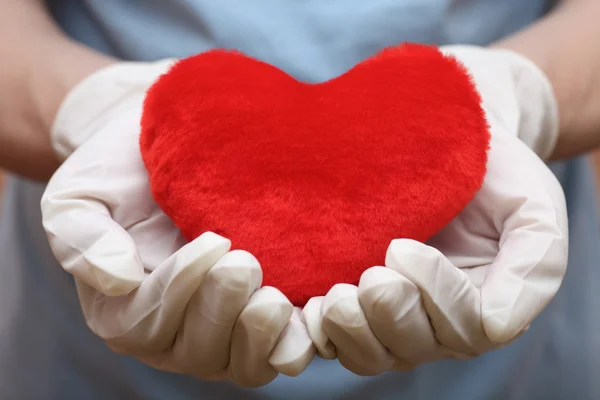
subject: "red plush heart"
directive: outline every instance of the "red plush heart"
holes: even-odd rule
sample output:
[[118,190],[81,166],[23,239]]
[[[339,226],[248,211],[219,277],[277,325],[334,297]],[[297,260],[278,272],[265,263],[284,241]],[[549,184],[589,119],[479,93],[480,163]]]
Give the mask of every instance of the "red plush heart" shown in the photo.
[[357,284],[364,269],[383,264],[388,245],[394,238],[410,238],[424,242],[452,220],[476,194],[485,175],[489,134],[480,98],[465,69],[454,59],[443,55],[436,47],[407,44],[383,51],[332,80],[317,84],[302,83],[276,68],[236,52],[217,50],[182,60],[156,82],[147,94],[142,120],[141,149],[155,199],[189,241],[209,230],[231,239],[233,248],[245,249],[257,257],[263,268],[263,285],[278,287],[295,305],[302,306],[310,297],[324,295],[336,283]]

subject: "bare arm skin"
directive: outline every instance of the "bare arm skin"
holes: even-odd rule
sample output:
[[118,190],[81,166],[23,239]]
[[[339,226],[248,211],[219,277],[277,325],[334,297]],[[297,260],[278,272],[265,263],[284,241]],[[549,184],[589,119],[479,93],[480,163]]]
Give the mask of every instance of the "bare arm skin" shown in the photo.
[[565,0],[553,12],[524,30],[504,39],[492,45],[513,50],[529,58],[542,69],[551,81],[558,101],[560,122],[560,134],[556,148],[552,156],[553,160],[569,158],[594,149],[600,145],[600,0]]
[[[117,61],[81,45],[65,36],[51,19],[42,0],[0,0],[0,37],[11,39],[0,41],[0,139],[0,166],[30,179],[46,181],[60,164],[50,148],[49,133],[55,113],[65,95],[80,80],[97,70]],[[562,5],[546,17],[522,31],[492,45],[512,49],[533,60],[548,76],[553,84],[560,108],[561,133],[553,159],[567,158],[590,150],[600,145],[600,25],[597,20],[600,15],[600,0],[565,0]]]
[[64,96],[74,85],[86,76],[114,61],[67,38],[53,22],[42,0],[0,0],[0,48],[0,121],[0,167],[34,180],[45,181],[51,176],[59,164],[50,146],[49,133],[54,116]]

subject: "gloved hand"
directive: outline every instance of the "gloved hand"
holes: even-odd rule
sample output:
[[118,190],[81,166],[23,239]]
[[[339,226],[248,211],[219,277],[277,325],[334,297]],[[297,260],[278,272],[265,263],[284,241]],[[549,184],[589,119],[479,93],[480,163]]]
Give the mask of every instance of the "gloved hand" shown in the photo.
[[258,261],[246,251],[230,251],[230,241],[209,231],[186,245],[177,229],[152,199],[147,176],[140,154],[138,141],[142,109],[145,92],[157,78],[169,68],[173,60],[166,60],[154,64],[132,63],[117,64],[100,71],[83,81],[67,96],[57,115],[52,134],[52,142],[57,152],[65,161],[50,181],[42,199],[43,224],[55,256],[64,269],[74,276],[81,305],[88,326],[115,351],[133,356],[158,369],[188,374],[204,379],[230,379],[238,385],[251,387],[264,385],[281,373],[294,376],[303,371],[313,358],[315,351],[299,313],[282,293],[273,288],[261,288],[262,272]]
[[568,247],[568,231],[565,199],[560,185],[542,160],[550,155],[556,140],[558,125],[555,102],[549,82],[531,62],[511,52],[473,47],[451,46],[440,50],[456,57],[467,69],[480,93],[491,131],[491,146],[484,185],[466,209],[427,244],[405,239],[392,240],[386,255],[385,266],[376,266],[363,273],[358,286],[342,284],[333,287],[326,296],[311,299],[302,313],[321,357],[337,357],[342,365],[356,374],[371,375],[394,369],[411,369],[422,363],[448,357],[459,359],[470,358],[506,345],[522,334],[557,292],[566,270]]

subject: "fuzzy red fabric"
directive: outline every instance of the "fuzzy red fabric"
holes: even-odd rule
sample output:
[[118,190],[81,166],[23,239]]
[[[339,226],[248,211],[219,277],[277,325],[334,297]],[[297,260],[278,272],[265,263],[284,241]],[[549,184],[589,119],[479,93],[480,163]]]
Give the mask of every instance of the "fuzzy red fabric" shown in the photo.
[[257,257],[263,269],[263,284],[280,289],[298,307],[314,296],[324,295],[336,283],[357,284],[364,269],[383,264],[390,240],[407,237],[424,242],[447,224],[466,206],[481,186],[486,170],[489,131],[477,91],[463,67],[456,60],[442,55],[436,47],[406,44],[382,51],[338,77],[320,84],[301,83],[277,68],[234,51],[214,50],[180,61],[149,90],[144,107],[140,144],[155,200],[190,241],[209,230],[231,239],[234,248],[247,250]]

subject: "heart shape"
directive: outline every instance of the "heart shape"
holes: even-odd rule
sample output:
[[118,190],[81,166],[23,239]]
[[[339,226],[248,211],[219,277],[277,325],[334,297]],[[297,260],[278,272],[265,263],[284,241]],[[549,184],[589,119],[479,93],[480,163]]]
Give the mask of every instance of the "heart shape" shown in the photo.
[[397,237],[426,241],[454,218],[474,196],[482,184],[486,169],[489,132],[479,96],[464,67],[432,46],[405,44],[384,50],[335,78],[318,84],[302,83],[275,67],[233,51],[214,50],[179,61],[153,85],[147,94],[142,119],[140,146],[155,200],[189,241],[209,230],[231,239],[233,248],[245,249],[257,257],[263,269],[263,285],[278,287],[296,306],[302,306],[310,297],[324,295],[336,283],[357,284],[364,269],[383,264],[389,242]]

